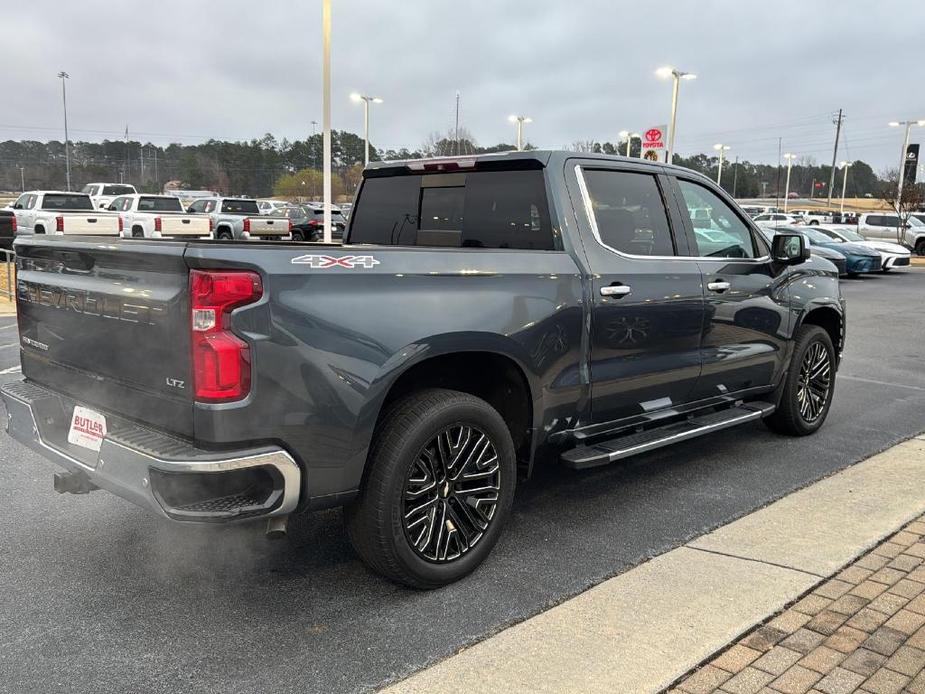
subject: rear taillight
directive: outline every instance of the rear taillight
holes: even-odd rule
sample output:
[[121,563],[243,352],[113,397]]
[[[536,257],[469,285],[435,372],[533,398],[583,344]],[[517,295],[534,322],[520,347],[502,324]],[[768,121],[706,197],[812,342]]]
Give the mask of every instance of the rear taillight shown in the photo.
[[64,232],[64,220],[63,216],[56,216],[56,232]]
[[161,232],[162,228],[162,221],[160,217],[155,217],[154,220],[154,231],[159,232]]
[[11,228],[14,235],[17,231],[17,220],[15,216],[15,214],[11,219]]
[[120,234],[124,231],[124,222],[123,217],[119,214],[118,221],[118,230]]
[[323,226],[323,222],[318,220],[313,219],[308,221],[309,226],[315,227],[322,226]]
[[251,228],[251,222],[249,218],[245,218],[243,222],[243,231],[246,232],[250,232]]
[[292,219],[288,219],[288,230],[291,234],[293,228],[293,224],[291,220]]
[[247,271],[210,271],[192,270],[190,275],[191,323],[194,392],[197,401],[218,402],[241,399],[250,392],[251,369],[249,345],[229,330],[229,315],[233,309],[257,301],[262,295],[262,283],[258,273]]
[[212,218],[210,217],[208,221],[209,223],[209,231],[210,233],[213,232],[214,228],[214,224]]

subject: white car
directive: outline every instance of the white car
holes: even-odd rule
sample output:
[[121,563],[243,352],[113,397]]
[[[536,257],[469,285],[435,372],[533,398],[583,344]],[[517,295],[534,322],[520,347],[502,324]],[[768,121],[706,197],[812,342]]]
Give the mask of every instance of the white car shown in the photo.
[[795,214],[773,213],[760,214],[752,219],[758,226],[765,227],[774,227],[784,225],[799,225],[804,223],[804,217]]
[[741,208],[747,214],[751,217],[754,218],[760,215],[770,213],[775,213],[781,211],[776,207],[749,205],[742,205]]
[[285,209],[290,206],[291,203],[284,201],[268,199],[257,200],[259,212],[262,215],[279,215],[283,214]]
[[898,215],[893,212],[884,213],[880,212],[860,214],[858,218],[857,230],[860,235],[869,240],[883,240],[893,242],[902,240],[904,246],[911,249],[919,256],[925,256],[925,224],[914,216],[910,216],[902,231],[901,240],[898,236],[898,230],[900,223]]
[[849,242],[868,247],[879,252],[882,258],[882,273],[898,267],[908,267],[911,262],[911,252],[905,247],[899,244],[883,240],[869,240],[864,238],[852,226],[820,224],[816,226],[817,230],[828,236],[837,242]]
[[96,209],[107,209],[115,198],[124,195],[137,194],[137,191],[133,185],[114,183],[89,183],[84,186],[81,192],[90,196],[92,202]]
[[817,209],[803,209],[799,210],[791,210],[787,213],[801,216],[804,220],[807,225],[830,224],[834,222],[834,214],[832,211]]

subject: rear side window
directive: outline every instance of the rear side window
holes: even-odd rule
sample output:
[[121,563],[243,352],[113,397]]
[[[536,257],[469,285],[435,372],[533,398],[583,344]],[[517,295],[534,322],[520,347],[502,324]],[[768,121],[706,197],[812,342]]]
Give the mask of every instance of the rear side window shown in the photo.
[[584,170],[583,174],[590,199],[600,239],[605,246],[625,254],[649,256],[675,256],[675,249],[662,196],[655,177],[651,174],[602,170]]
[[176,212],[181,212],[183,211],[180,199],[171,197],[144,196],[139,198],[138,207],[138,211]]
[[479,171],[462,173],[388,176],[365,179],[355,208],[352,212],[351,243],[540,250],[554,250],[556,246],[547,202],[543,172],[539,170]]
[[80,194],[45,194],[43,202],[43,209],[48,210],[86,210],[93,211],[94,208],[89,196]]

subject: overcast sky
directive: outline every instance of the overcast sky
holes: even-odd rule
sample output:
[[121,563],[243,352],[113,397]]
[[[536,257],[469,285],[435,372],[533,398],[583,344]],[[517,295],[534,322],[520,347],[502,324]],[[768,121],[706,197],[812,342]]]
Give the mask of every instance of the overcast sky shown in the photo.
[[[698,80],[682,83],[676,148],[682,155],[709,150],[719,141],[733,146],[728,156],[776,163],[779,136],[784,150],[829,161],[834,132],[830,117],[842,106],[847,114],[841,158],[868,160],[877,170],[896,165],[902,133],[886,126],[889,120],[925,117],[925,1],[881,0],[859,3],[836,0],[714,1],[496,0],[333,0],[333,127],[362,133],[362,109],[347,98],[355,89],[384,98],[372,111],[372,143],[384,148],[419,147],[431,132],[453,126],[455,91],[461,92],[461,121],[482,145],[514,141],[508,114],[523,113],[535,119],[524,131],[529,142],[541,147],[562,147],[578,139],[615,140],[621,129],[641,130],[669,120],[671,84],[654,76],[654,69],[667,63],[698,74]],[[22,3],[0,0],[4,29],[0,47],[0,139],[62,139],[59,70],[69,71],[68,108],[71,139],[119,139],[127,123],[131,137],[161,144],[219,139],[250,139],[268,132],[294,140],[311,133],[311,120],[321,121],[321,0],[205,1],[63,0]]]

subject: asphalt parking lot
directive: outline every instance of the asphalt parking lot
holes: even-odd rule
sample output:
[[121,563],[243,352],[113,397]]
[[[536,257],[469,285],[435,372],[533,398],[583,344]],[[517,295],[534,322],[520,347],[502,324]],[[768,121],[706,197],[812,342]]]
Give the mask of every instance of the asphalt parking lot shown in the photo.
[[[366,692],[437,660],[513,622],[519,621],[592,585],[925,429],[925,371],[922,367],[925,322],[921,318],[925,268],[898,273],[842,282],[849,312],[848,342],[828,423],[816,436],[800,440],[778,437],[756,424],[589,472],[546,468],[519,489],[511,524],[486,565],[466,581],[438,591],[422,593],[395,587],[367,571],[355,558],[342,532],[339,511],[298,519],[285,541],[267,542],[260,527],[224,529],[176,527],[103,492],[81,497],[55,495],[51,485],[51,468],[31,452],[0,434],[0,692],[178,692]],[[14,380],[18,358],[14,318],[0,318],[0,380]]]

